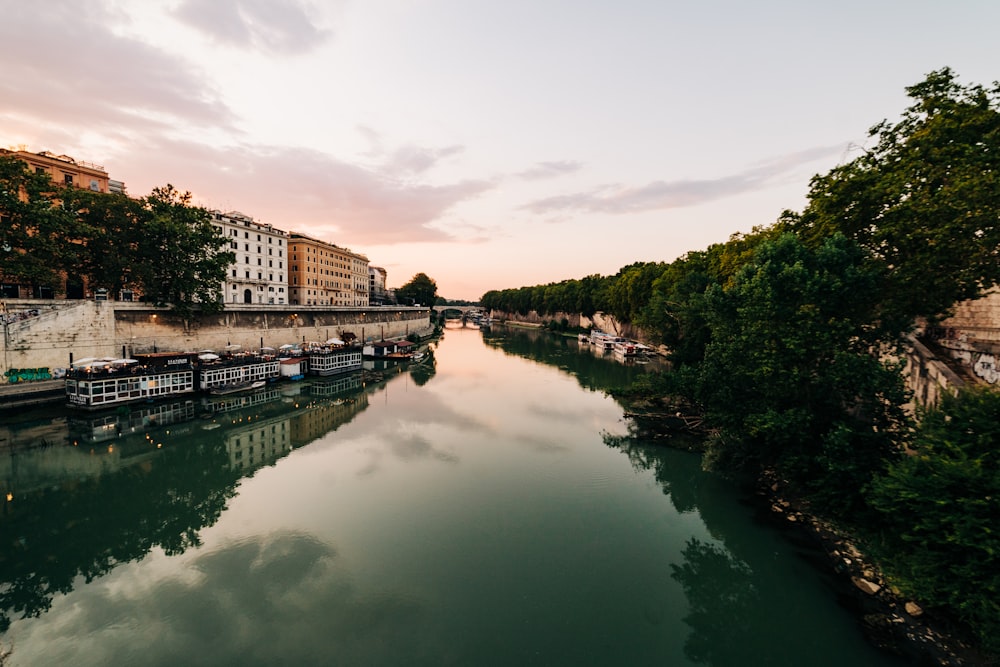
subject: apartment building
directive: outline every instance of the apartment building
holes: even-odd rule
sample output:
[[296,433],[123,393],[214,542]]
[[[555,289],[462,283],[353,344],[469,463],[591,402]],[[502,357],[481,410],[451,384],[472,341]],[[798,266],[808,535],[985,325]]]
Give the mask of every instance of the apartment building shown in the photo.
[[340,307],[369,307],[369,261],[367,257],[344,248],[292,231],[289,240],[289,285],[290,303],[298,305],[316,305]]
[[290,303],[288,291],[289,234],[237,211],[226,212],[211,211],[211,221],[229,242],[229,249],[236,254],[236,260],[229,268],[229,274],[224,285],[225,303],[280,305]]
[[38,173],[47,173],[54,184],[88,189],[92,191],[106,193],[125,193],[125,186],[123,182],[111,179],[103,166],[75,159],[66,155],[56,155],[48,151],[32,153],[22,149],[10,150],[0,148],[0,154],[12,156],[26,163],[31,171]]
[[387,289],[387,272],[385,268],[369,265],[369,304],[375,306],[380,306],[390,301]]
[[[66,155],[57,155],[47,151],[33,153],[23,149],[0,149],[0,155],[12,157],[26,164],[29,170],[38,174],[47,174],[56,186],[83,188],[102,193],[125,193],[125,186],[123,182],[111,179],[103,166],[75,159]],[[54,284],[24,283],[12,276],[4,274],[2,261],[0,261],[0,298],[78,299],[92,296],[86,278],[61,272]],[[5,236],[0,251],[7,253],[13,251]],[[131,290],[124,290],[117,298],[130,299],[134,296]],[[0,214],[0,229],[3,228],[3,216]]]

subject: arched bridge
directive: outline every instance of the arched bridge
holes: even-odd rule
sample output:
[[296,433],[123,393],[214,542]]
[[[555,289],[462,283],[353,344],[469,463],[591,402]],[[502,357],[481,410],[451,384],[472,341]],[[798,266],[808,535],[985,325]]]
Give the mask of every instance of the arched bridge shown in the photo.
[[436,306],[434,309],[443,314],[447,318],[456,319],[467,316],[471,313],[485,313],[485,310],[480,306],[468,306],[447,305],[443,306]]

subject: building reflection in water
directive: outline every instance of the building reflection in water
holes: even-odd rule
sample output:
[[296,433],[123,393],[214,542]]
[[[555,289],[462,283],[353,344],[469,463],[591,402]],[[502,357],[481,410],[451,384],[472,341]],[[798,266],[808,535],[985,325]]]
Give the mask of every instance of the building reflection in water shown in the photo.
[[192,399],[137,406],[96,414],[60,416],[29,424],[4,426],[7,446],[0,450],[0,630],[4,631],[14,616],[37,616],[48,609],[55,594],[70,592],[81,575],[88,580],[107,573],[118,564],[141,559],[154,547],[174,555],[200,543],[198,533],[218,520],[242,479],[350,421],[368,405],[366,389],[359,374],[330,379],[271,385],[257,392],[234,397]]

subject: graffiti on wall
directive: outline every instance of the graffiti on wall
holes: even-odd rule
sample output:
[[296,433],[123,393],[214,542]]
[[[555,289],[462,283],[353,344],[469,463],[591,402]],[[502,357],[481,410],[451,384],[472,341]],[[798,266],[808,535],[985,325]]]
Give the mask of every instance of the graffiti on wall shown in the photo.
[[1000,380],[1000,372],[997,367],[996,359],[994,355],[986,354],[980,354],[973,365],[973,369],[976,375],[988,383],[995,384]]
[[971,368],[973,372],[977,377],[990,384],[997,384],[1000,380],[1000,368],[998,368],[997,360],[995,355],[986,353],[982,353],[966,350],[953,350],[951,356]]
[[8,369],[5,373],[8,383],[15,383],[54,379],[47,366],[43,368],[17,369]]

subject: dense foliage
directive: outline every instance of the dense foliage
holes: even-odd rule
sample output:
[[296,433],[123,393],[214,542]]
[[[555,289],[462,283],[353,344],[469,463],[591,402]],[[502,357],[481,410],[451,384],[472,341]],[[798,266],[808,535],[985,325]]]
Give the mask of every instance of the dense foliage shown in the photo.
[[912,445],[916,454],[899,459],[875,483],[871,501],[880,514],[883,527],[882,547],[898,586],[928,604],[948,609],[976,629],[985,646],[1000,654],[1000,532],[996,531],[1000,509],[1000,392],[979,389],[944,398],[940,406],[924,414]]
[[0,234],[3,240],[3,261],[1,269],[7,281],[52,286],[61,272],[71,281],[88,281],[91,290],[106,289],[113,294],[130,287],[156,305],[168,305],[184,316],[196,309],[212,313],[222,308],[222,286],[235,255],[227,250],[227,241],[211,223],[208,210],[191,205],[191,193],[181,193],[170,185],[156,189],[147,197],[134,199],[122,194],[100,193],[54,184],[47,174],[31,173],[24,162],[11,156],[0,156]]
[[[970,623],[987,646],[997,651],[999,548],[991,521],[1000,514],[1000,476],[997,471],[1000,395],[972,392],[950,399],[916,425],[905,416],[906,397],[898,365],[902,343],[918,322],[940,320],[960,301],[977,297],[1000,280],[1000,86],[960,86],[949,69],[941,69],[907,90],[912,102],[897,123],[881,122],[869,131],[874,143],[857,157],[812,180],[808,201],[802,213],[786,212],[772,225],[686,255],[668,264],[642,263],[625,266],[617,275],[489,292],[482,297],[484,307],[518,314],[605,313],[640,326],[649,337],[669,347],[674,369],[666,379],[646,382],[646,390],[672,392],[674,401],[700,410],[710,431],[705,463],[723,471],[773,472],[800,491],[818,510],[882,528],[896,574],[911,593]],[[912,437],[917,454],[905,455]]]
[[423,273],[417,273],[409,282],[395,290],[396,299],[399,304],[404,305],[420,305],[430,308],[436,303],[437,297],[437,286],[435,281]]

